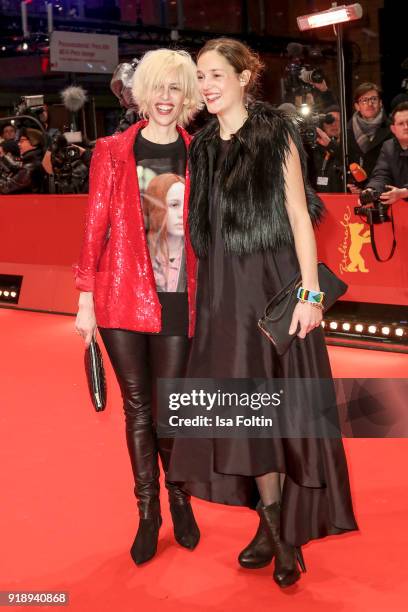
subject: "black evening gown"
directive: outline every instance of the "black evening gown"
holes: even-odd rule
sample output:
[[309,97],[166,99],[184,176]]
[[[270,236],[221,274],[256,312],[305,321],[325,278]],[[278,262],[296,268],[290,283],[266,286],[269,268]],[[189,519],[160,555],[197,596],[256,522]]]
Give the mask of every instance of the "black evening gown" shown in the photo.
[[[263,252],[242,256],[225,253],[217,204],[217,175],[228,148],[228,141],[219,141],[210,209],[211,232],[212,238],[209,256],[199,262],[197,298],[197,324],[186,377],[195,378],[280,378],[289,377],[326,378],[332,376],[322,328],[317,328],[308,334],[304,340],[296,339],[283,357],[279,357],[271,344],[257,328],[257,322],[266,304],[277,291],[293,277],[299,268],[295,251],[291,247],[281,249],[277,252]],[[306,438],[218,439],[192,439],[175,438],[168,479],[182,483],[185,489],[196,497],[223,504],[248,506],[254,508],[259,500],[255,477],[270,472],[278,472],[286,474],[282,495],[282,513],[281,536],[284,540],[295,545],[302,545],[311,539],[358,529],[353,512],[346,459],[341,439]]]

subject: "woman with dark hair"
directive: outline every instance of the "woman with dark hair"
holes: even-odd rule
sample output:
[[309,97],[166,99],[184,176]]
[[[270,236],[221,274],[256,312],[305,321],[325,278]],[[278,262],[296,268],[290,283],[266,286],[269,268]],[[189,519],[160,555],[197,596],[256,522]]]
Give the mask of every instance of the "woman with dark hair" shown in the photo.
[[[321,301],[313,224],[321,218],[324,206],[305,181],[305,156],[297,128],[285,115],[263,102],[250,103],[262,66],[257,55],[239,41],[227,39],[210,40],[199,53],[197,62],[199,86],[208,110],[215,117],[195,138],[190,149],[191,180],[189,226],[193,249],[199,258],[197,294],[197,323],[187,374],[191,378],[231,379],[236,378],[332,378],[321,322],[323,310],[306,299],[298,302],[294,310],[289,332],[298,335],[287,352],[280,358],[271,344],[257,329],[257,322],[269,300],[300,271],[303,288]],[[257,507],[260,521],[255,537],[239,556],[240,565],[247,568],[263,567],[275,559],[274,579],[280,587],[290,586],[300,578],[298,564],[304,569],[301,546],[310,540],[357,529],[351,502],[346,461],[341,439],[309,438],[248,438],[175,440],[169,473],[173,480],[184,482],[193,495],[216,502]]]
[[[156,437],[156,378],[178,378],[184,375],[192,331],[194,326],[196,266],[188,235],[184,231],[187,214],[189,180],[186,168],[187,148],[191,139],[183,127],[192,118],[200,104],[194,63],[187,52],[161,49],[146,53],[137,65],[132,84],[133,98],[143,119],[122,132],[98,141],[92,158],[88,210],[84,241],[76,274],[76,284],[80,292],[76,329],[88,346],[98,326],[121,389],[124,405],[127,444],[134,477],[140,523],[130,552],[135,564],[146,562],[155,555],[161,522],[158,455],[163,467],[176,540],[185,548],[192,549],[198,544],[200,535],[187,494],[167,477],[172,441]],[[164,206],[177,208],[175,227],[162,224],[172,217]],[[177,276],[171,267],[175,243],[177,247]],[[159,244],[165,255],[155,252]]]

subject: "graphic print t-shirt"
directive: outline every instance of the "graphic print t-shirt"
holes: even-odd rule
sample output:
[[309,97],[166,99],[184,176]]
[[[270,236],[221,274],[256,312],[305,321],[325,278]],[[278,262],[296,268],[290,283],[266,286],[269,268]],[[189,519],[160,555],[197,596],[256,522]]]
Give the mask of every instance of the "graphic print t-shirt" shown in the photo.
[[183,211],[185,184],[186,148],[181,136],[173,143],[164,145],[150,142],[139,132],[135,141],[134,150],[148,245],[159,299],[162,306],[162,335],[183,335],[187,334],[188,320],[187,281],[184,246]]

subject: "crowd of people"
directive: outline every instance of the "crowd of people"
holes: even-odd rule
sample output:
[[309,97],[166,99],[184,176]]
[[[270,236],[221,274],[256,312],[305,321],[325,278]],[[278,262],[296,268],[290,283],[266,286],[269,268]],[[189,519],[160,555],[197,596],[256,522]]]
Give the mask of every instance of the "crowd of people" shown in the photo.
[[5,195],[32,193],[88,193],[88,176],[92,149],[69,144],[65,136],[54,128],[50,128],[48,124],[48,112],[46,107],[39,119],[41,126],[28,120],[0,123],[0,194]]
[[[390,116],[385,113],[380,87],[374,83],[366,82],[356,88],[353,98],[354,112],[347,125],[348,164],[358,164],[362,171],[357,179],[349,172],[346,178],[348,193],[359,194],[367,188],[380,193],[383,201],[390,204],[401,198],[408,198],[408,94],[399,94],[392,100]],[[31,127],[16,128],[13,123],[7,122],[0,124],[0,194],[37,193],[88,193],[88,178],[92,149],[68,144],[64,136],[44,122],[44,131]],[[320,193],[338,193],[343,191],[340,108],[332,92],[324,81],[315,85],[316,91],[314,110],[318,110],[323,119],[315,129],[314,142],[304,142],[308,157],[308,174],[312,186]],[[134,118],[125,129],[137,120],[137,114],[133,112]],[[118,130],[124,129],[120,123]]]
[[[379,192],[383,201],[390,204],[401,198],[407,198],[408,191],[408,94],[400,94],[394,98],[391,104],[391,114],[387,116],[382,102],[381,89],[374,83],[367,82],[359,85],[353,95],[354,112],[347,126],[348,164],[357,164],[361,170],[356,179],[351,172],[346,178],[348,191],[354,194],[359,194],[366,189],[371,189]],[[341,132],[340,109],[338,105],[332,105],[322,110],[328,121],[323,121],[322,126],[316,128],[317,135],[315,146],[308,147],[309,161],[309,177],[314,188],[320,192],[336,193],[342,191],[342,155],[340,143]]]

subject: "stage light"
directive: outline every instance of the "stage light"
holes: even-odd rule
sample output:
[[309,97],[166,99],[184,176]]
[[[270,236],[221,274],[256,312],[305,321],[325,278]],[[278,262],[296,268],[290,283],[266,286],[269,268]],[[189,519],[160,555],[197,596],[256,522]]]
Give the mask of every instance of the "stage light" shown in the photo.
[[348,331],[349,331],[351,327],[349,323],[345,322],[342,326],[343,330]]
[[396,335],[400,337],[402,337],[404,334],[404,330],[401,328],[396,328],[395,332],[395,336]]
[[355,326],[355,330],[360,333],[363,331],[364,327],[362,324],[356,324]]
[[331,322],[330,323],[330,329],[336,330],[338,326],[338,323],[334,321],[333,321]]
[[326,325],[324,320],[323,322],[322,320],[321,325],[324,329],[325,328],[325,324]]
[[377,327],[374,325],[370,325],[368,328],[369,333],[374,334],[377,332]]
[[390,333],[390,328],[386,326],[382,327],[381,331],[383,335],[389,335]]
[[9,303],[18,304],[22,284],[23,276],[0,274],[0,301],[3,303]]
[[24,42],[21,47],[23,51],[27,51],[29,47],[28,48],[28,43]]
[[297,17],[297,22],[298,26],[301,31],[343,23],[361,18],[363,13],[361,5],[357,3],[348,6],[344,5],[332,8],[327,10],[314,13],[307,15]]

